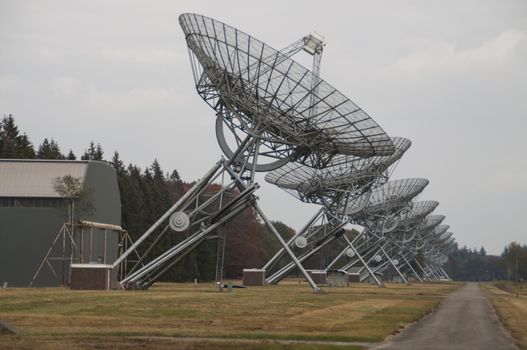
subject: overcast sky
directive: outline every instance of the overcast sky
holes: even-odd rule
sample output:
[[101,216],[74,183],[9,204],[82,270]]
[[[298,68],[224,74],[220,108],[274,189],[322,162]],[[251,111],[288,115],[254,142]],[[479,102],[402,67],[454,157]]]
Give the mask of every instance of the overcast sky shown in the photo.
[[[478,248],[483,245],[489,253],[500,254],[505,244],[513,240],[527,243],[527,136],[527,4],[526,0],[466,1],[183,1],[0,1],[0,113],[14,115],[19,125],[37,146],[46,137],[53,137],[66,153],[71,148],[79,156],[91,140],[101,143],[108,158],[117,149],[126,163],[132,162],[144,168],[157,158],[165,170],[177,169],[186,181],[200,177],[221,155],[214,134],[214,113],[195,92],[185,41],[177,17],[184,12],[194,12],[212,17],[238,28],[278,49],[286,46],[314,30],[325,36],[327,42],[322,61],[321,76],[369,113],[390,135],[407,137],[414,143],[401,161],[393,177],[426,177],[431,183],[420,198],[437,200],[441,203],[434,213],[444,215],[459,244]],[[316,211],[316,206],[303,204],[279,189],[264,183],[263,174],[258,174],[260,204],[271,218],[283,221],[297,229]]]

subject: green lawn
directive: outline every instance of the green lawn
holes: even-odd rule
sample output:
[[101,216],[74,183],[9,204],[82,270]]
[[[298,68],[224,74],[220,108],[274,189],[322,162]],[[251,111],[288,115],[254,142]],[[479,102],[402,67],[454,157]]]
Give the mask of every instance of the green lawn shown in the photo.
[[521,349],[527,350],[527,287],[509,282],[496,282],[492,284],[488,283],[484,285],[484,289],[491,299],[491,301],[505,327],[509,330]]
[[148,291],[73,291],[57,288],[0,290],[0,319],[16,327],[21,332],[21,336],[0,335],[0,348],[37,348],[63,349],[88,348],[92,349],[113,348],[173,348],[176,343],[180,349],[230,348],[303,349],[331,349],[333,345],[290,343],[276,343],[277,340],[368,342],[378,342],[433,309],[444,296],[460,285],[453,283],[415,284],[409,286],[389,284],[386,289],[359,283],[346,288],[326,288],[329,294],[317,295],[305,284],[293,281],[276,286],[256,287],[217,292],[211,284],[157,284]]

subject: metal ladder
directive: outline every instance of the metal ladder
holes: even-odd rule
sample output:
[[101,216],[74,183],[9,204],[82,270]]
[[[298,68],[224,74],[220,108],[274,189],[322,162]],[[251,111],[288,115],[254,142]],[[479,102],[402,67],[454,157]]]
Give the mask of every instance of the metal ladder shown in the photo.
[[223,229],[219,228],[217,238],[218,243],[217,248],[217,257],[216,268],[215,281],[220,283],[223,279],[224,268],[225,246],[225,235]]

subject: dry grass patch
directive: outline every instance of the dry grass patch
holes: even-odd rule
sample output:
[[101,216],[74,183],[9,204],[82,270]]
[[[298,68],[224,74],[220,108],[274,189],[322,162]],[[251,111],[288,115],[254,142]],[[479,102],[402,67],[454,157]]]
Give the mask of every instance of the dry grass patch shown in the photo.
[[484,285],[484,289],[490,297],[492,303],[497,312],[498,315],[505,327],[509,330],[519,346],[523,349],[527,349],[527,296],[515,293],[510,293],[493,285],[487,284]]
[[[39,289],[9,289],[0,291],[0,320],[4,320],[17,327],[24,335],[19,338],[2,338],[1,344],[13,344],[19,341],[22,348],[24,341],[42,341],[46,344],[56,343],[54,348],[60,348],[60,343],[87,338],[95,338],[112,345],[113,339],[119,339],[130,347],[134,346],[133,337],[177,337],[257,339],[261,341],[273,339],[289,339],[335,341],[380,341],[403,326],[419,318],[438,304],[444,296],[460,285],[455,283],[417,284],[409,286],[392,284],[385,288],[359,284],[344,288],[327,288],[328,294],[316,295],[304,284],[294,281],[276,286],[258,287],[219,293],[209,284],[159,284],[147,291],[73,291],[55,288]],[[190,345],[185,341],[185,348],[199,349]],[[289,346],[304,346],[296,344]]]

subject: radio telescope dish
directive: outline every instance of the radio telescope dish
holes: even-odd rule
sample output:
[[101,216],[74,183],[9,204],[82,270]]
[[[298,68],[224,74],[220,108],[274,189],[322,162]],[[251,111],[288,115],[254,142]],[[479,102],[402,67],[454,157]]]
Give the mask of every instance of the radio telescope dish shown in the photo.
[[439,238],[440,240],[445,241],[451,237],[453,233],[451,232],[446,232],[442,234]]
[[440,235],[447,231],[450,227],[449,225],[439,225],[435,227],[433,231],[435,235]]
[[405,179],[392,180],[381,186],[371,191],[371,196],[370,203],[364,211],[364,215],[376,215],[380,213],[386,213],[390,215],[404,209],[412,199],[422,192],[429,182],[427,179],[419,178],[409,178]]
[[416,201],[418,202],[414,202],[411,211],[408,213],[407,218],[411,220],[420,219],[424,218],[426,216],[436,209],[435,208],[439,205],[439,202],[435,201]]
[[418,201],[413,203],[412,204],[412,208],[406,213],[402,215],[398,225],[397,232],[393,233],[394,237],[399,237],[399,240],[405,244],[412,241],[416,238],[417,234],[424,222],[424,218],[429,214],[437,207],[439,203],[435,201]]
[[440,203],[436,201],[418,201],[413,203],[412,208],[401,220],[400,224],[406,226],[418,224],[422,219],[435,210],[435,209]]
[[438,225],[445,219],[445,215],[430,215],[424,218],[422,225],[419,229],[421,231],[428,231],[432,229]]
[[[264,180],[283,189],[304,202],[324,204],[331,202],[326,198],[336,198],[343,192],[350,191],[354,189],[361,194],[375,183],[384,179],[381,175],[393,164],[401,158],[412,143],[407,139],[393,136],[392,140],[396,150],[390,156],[375,156],[367,158],[362,158],[353,156],[337,155],[322,169],[316,169],[294,162],[289,163],[282,167],[267,173]],[[360,207],[369,202],[365,199],[353,204]]]
[[239,30],[208,17],[189,13],[180,15],[179,22],[184,32],[191,58],[194,77],[198,93],[217,113],[217,137],[223,152],[230,158],[235,155],[224,136],[224,129],[231,133],[234,148],[238,148],[247,137],[256,137],[259,141],[258,165],[247,164],[257,171],[268,171],[283,165],[292,160],[314,167],[323,167],[337,154],[367,157],[378,155],[391,155],[394,151],[394,145],[381,127],[358,106],[318,76],[290,58],[287,52],[280,52]]

